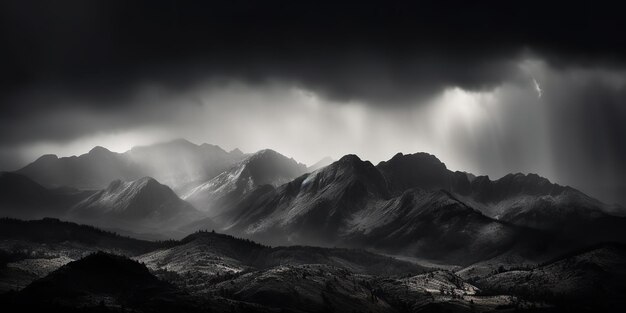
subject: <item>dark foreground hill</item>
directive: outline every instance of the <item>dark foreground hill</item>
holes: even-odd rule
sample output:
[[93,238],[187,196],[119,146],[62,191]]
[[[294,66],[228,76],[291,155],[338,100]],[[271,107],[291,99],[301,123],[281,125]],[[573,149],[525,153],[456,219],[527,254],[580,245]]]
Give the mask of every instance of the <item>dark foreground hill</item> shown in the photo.
[[[30,266],[51,268],[48,272],[30,277],[26,285],[0,296],[0,305],[11,310],[66,312],[274,312],[352,312],[509,312],[513,311],[548,312],[601,312],[623,307],[622,293],[626,291],[626,251],[622,245],[603,245],[567,254],[538,266],[513,266],[505,263],[477,278],[460,274],[466,269],[437,270],[360,250],[298,246],[282,247],[269,247],[248,240],[211,232],[198,232],[179,241],[149,242],[127,238],[93,228],[50,219],[27,222],[3,219],[0,241],[3,250],[13,244],[13,254],[1,254],[3,267],[0,271],[0,282],[8,284],[7,270],[16,277],[25,273]],[[127,254],[125,256],[93,251],[99,247],[110,252]]]
[[192,296],[169,283],[160,280],[150,273],[145,266],[137,262],[121,256],[98,252],[80,260],[69,263],[45,277],[34,282],[19,292],[5,294],[0,297],[0,304],[5,309],[22,311],[71,312],[213,312],[263,312],[267,310],[243,303],[233,306],[226,300]]
[[87,225],[81,225],[70,222],[66,222],[51,218],[47,218],[40,220],[25,221],[7,218],[2,218],[0,221],[0,240],[10,240],[43,244],[51,246],[55,244],[68,243],[81,244],[95,250],[114,250],[129,255],[135,255],[151,251],[163,246],[166,243],[141,240],[122,236]]
[[497,294],[506,291],[532,299],[552,302],[564,307],[576,310],[617,312],[626,308],[626,300],[624,296],[626,292],[626,245],[620,244],[603,244],[579,252],[566,255],[535,268],[529,269],[505,270],[477,281],[476,284],[488,292]]
[[200,274],[207,277],[218,275],[230,274],[253,270],[260,270],[282,265],[322,264],[342,268],[357,273],[375,275],[400,275],[424,272],[426,268],[404,261],[360,250],[301,246],[280,247],[268,247],[248,240],[240,239],[227,235],[210,232],[199,232],[189,236],[172,246],[152,251],[136,258],[152,269],[173,271],[179,274]]
[[122,255],[131,256],[139,255],[168,245],[168,242],[153,242],[120,236],[114,233],[98,229],[91,226],[81,225],[69,222],[63,222],[57,219],[48,218],[41,220],[26,221],[4,218],[0,220],[0,283],[0,292],[19,289],[23,288],[35,279],[42,277],[61,266],[67,263],[81,258],[97,251],[105,251]]

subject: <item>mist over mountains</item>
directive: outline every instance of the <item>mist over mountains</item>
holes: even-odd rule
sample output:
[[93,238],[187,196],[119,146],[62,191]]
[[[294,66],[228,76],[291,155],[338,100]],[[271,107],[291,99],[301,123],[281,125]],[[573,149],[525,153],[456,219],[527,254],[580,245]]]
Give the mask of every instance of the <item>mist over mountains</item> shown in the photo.
[[244,158],[244,154],[238,150],[227,152],[217,146],[205,144],[196,145],[182,138],[168,142],[147,146],[136,147],[124,153],[112,152],[102,147],[95,147],[87,153],[79,156],[57,158],[55,155],[45,155],[16,172],[31,178],[45,186],[52,187],[65,186],[83,189],[103,189],[111,182],[117,179],[127,180],[134,180],[147,176],[152,177],[176,188],[183,188],[191,183],[210,179]]
[[[0,299],[11,305],[23,305],[27,297],[38,299],[32,305],[46,307],[50,301],[61,301],[61,308],[84,306],[131,307],[140,311],[160,311],[155,307],[138,305],[139,297],[111,291],[109,279],[98,275],[98,269],[119,267],[134,273],[118,278],[144,287],[149,301],[169,301],[193,311],[209,306],[228,307],[233,303],[245,310],[262,311],[283,308],[310,312],[335,308],[398,312],[409,306],[415,311],[445,308],[461,311],[495,310],[499,307],[563,309],[563,300],[587,295],[583,303],[595,309],[597,300],[623,305],[612,292],[598,294],[585,287],[585,280],[566,280],[567,286],[553,286],[551,277],[586,274],[596,284],[603,285],[605,275],[619,275],[607,281],[615,291],[625,289],[618,268],[626,261],[621,250],[626,241],[625,208],[605,204],[571,187],[557,185],[536,174],[510,174],[496,180],[470,173],[448,170],[445,164],[429,153],[399,154],[376,165],[351,154],[331,163],[327,158],[309,167],[268,148],[248,155],[236,150],[228,152],[216,146],[177,140],[115,153],[96,146],[88,154],[66,158],[45,155],[18,171],[0,174],[0,214],[5,217],[24,219],[58,218],[27,222],[4,218],[0,241],[5,266],[0,272],[5,290],[22,290]],[[47,291],[58,287],[80,276],[90,288],[51,294]],[[598,273],[587,273],[587,266],[599,266]],[[64,222],[60,220],[95,226],[106,231]],[[76,292],[82,294],[81,299],[67,297]],[[133,258],[148,267],[135,263],[125,258]]]

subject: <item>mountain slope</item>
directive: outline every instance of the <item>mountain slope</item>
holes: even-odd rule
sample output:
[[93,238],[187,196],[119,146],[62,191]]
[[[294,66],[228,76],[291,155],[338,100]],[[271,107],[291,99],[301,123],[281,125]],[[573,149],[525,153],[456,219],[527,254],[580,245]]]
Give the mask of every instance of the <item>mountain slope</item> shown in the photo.
[[245,157],[238,149],[228,152],[218,146],[205,143],[197,145],[183,139],[178,139],[169,142],[156,144],[148,146],[134,147],[125,153],[126,157],[141,170],[144,175],[152,177],[174,189],[177,193],[182,194],[198,183],[214,177]]
[[[491,258],[514,249],[530,258],[540,257],[548,249],[555,253],[607,240],[611,233],[617,235],[623,233],[624,219],[608,215],[603,204],[569,187],[562,187],[536,175],[510,175],[495,181],[461,172],[451,172],[435,157],[427,154],[399,155],[376,166],[353,155],[346,155],[338,161],[313,173],[303,175],[279,187],[265,186],[248,193],[220,216],[222,231],[272,244],[282,245],[303,244],[307,245],[361,247],[377,249],[390,253],[429,259],[440,262],[466,265]],[[490,216],[498,205],[503,206],[506,214]],[[534,200],[519,202],[519,207],[504,204],[527,198]],[[586,239],[575,232],[581,227],[586,227]]]
[[186,201],[188,201],[201,210],[207,212],[210,217],[216,217],[225,212],[233,201],[236,201],[256,187],[268,184],[276,186],[285,183],[302,174],[306,171],[306,166],[282,155],[272,150],[262,150],[248,157],[234,166],[210,180],[199,185],[183,196]]
[[107,188],[99,191],[74,206],[69,214],[72,219],[82,222],[105,227],[147,232],[161,231],[174,229],[195,219],[203,216],[189,204],[182,200],[168,187],[159,183],[153,178],[145,177],[134,181],[124,182],[118,180],[111,182]]
[[626,307],[626,302],[623,297],[626,292],[626,246],[617,244],[606,244],[565,256],[533,269],[527,270],[513,270],[501,272],[480,280],[476,284],[490,292],[500,292],[505,291],[531,298],[558,303],[577,310],[585,309],[590,312],[605,311],[618,311]]
[[347,240],[378,249],[398,254],[426,257],[451,264],[466,264],[497,255],[511,248],[520,238],[523,231],[514,226],[491,219],[461,202],[445,191],[430,192],[419,189],[406,190],[402,195],[354,215],[350,220],[347,230]]
[[377,168],[353,155],[347,155],[331,165],[276,188],[266,188],[250,194],[229,211],[225,231],[275,244],[300,244],[329,246],[368,247],[387,252],[436,259],[442,261],[469,262],[496,254],[509,247],[518,235],[518,228],[493,220],[472,209],[446,192],[411,189],[398,196],[392,196],[388,182]]
[[491,180],[486,176],[477,177],[463,172],[452,172],[434,156],[424,153],[420,153],[405,155],[398,153],[390,160],[379,163],[377,167],[386,178],[392,191],[396,194],[415,187],[427,190],[445,190],[455,195],[459,200],[480,211],[487,216],[519,225],[545,229],[552,229],[579,222],[607,216],[624,209],[607,205],[582,193],[574,188],[562,186],[552,183],[547,179],[535,174],[509,174],[497,180]]
[[335,161],[330,157],[328,156],[321,159],[315,163],[307,167],[307,172],[312,172],[322,168],[331,164]]
[[277,244],[300,244],[330,246],[338,240],[338,236],[348,217],[358,210],[363,210],[368,203],[387,197],[388,193],[383,178],[371,163],[362,161],[354,155],[349,155],[322,169],[302,176],[277,188],[266,188],[250,194],[229,211],[224,218],[228,226],[226,230],[248,236],[257,236],[263,240]]
[[282,247],[270,247],[261,245],[251,241],[235,238],[231,236],[209,232],[198,232],[183,239],[176,245],[153,251],[137,257],[139,261],[154,269],[163,269],[181,274],[190,273],[212,276],[273,267],[280,265],[325,264],[331,266],[343,268],[355,273],[389,275],[423,272],[425,268],[406,262],[360,250],[319,248],[302,246]]
[[88,191],[79,191],[66,188],[64,189],[47,189],[28,178],[22,175],[6,172],[0,172],[0,216],[27,219],[36,219],[46,217],[63,217],[68,209],[78,202],[89,196],[92,193]]

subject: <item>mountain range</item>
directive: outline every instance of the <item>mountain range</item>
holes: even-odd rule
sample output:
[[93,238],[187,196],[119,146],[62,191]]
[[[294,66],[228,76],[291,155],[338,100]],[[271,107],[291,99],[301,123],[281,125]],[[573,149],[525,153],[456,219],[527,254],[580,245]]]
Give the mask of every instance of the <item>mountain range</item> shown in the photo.
[[[355,155],[346,155],[337,161],[310,172],[305,165],[269,149],[246,155],[237,150],[229,153],[218,147],[206,144],[196,145],[184,140],[174,141],[132,149],[120,155],[97,147],[86,155],[57,159],[49,165],[44,164],[45,156],[15,173],[3,173],[0,182],[13,189],[2,200],[6,216],[25,218],[57,217],[150,238],[150,234],[166,234],[160,238],[179,237],[197,230],[210,229],[257,240],[267,244],[355,247],[446,263],[472,263],[509,253],[523,253],[526,258],[549,257],[542,251],[551,250],[553,255],[566,250],[624,237],[626,220],[618,214],[623,208],[604,204],[571,187],[557,185],[536,174],[510,174],[496,180],[459,171],[451,171],[436,157],[427,153],[399,154],[376,165]],[[95,173],[105,173],[112,179],[105,188],[95,191],[72,189],[81,186],[76,179],[71,187],[46,188],[34,182],[40,177],[55,177],[62,164],[68,171],[103,180],[105,176],[80,171],[82,167],[94,168]],[[127,178],[143,171],[174,183],[172,188],[150,177]],[[58,178],[57,183],[65,181],[70,175]],[[117,172],[126,165],[123,176]],[[577,230],[586,227],[584,236]],[[20,175],[29,173],[29,178]]]
[[[351,154],[332,162],[328,157],[309,167],[268,148],[249,155],[207,144],[197,145],[181,139],[116,153],[97,146],[84,156],[64,158],[44,156],[16,172],[0,172],[0,214],[5,217],[31,219],[50,217],[95,226],[104,231],[50,219],[28,222],[5,219],[0,245],[7,267],[0,272],[7,279],[0,287],[18,289],[70,262],[100,250],[141,261],[156,276],[175,285],[165,288],[193,309],[233,302],[252,310],[271,310],[286,298],[285,307],[297,311],[341,310],[357,307],[367,311],[401,311],[411,306],[414,311],[436,309],[463,311],[505,305],[519,308],[545,301],[564,307],[557,293],[571,300],[584,293],[593,301],[615,301],[615,292],[608,290],[597,293],[583,285],[583,280],[568,278],[572,275],[586,277],[596,285],[623,290],[620,268],[626,258],[621,245],[626,244],[626,209],[606,204],[571,187],[558,185],[536,174],[509,174],[497,179],[449,169],[436,157],[427,153],[399,154],[376,165]],[[100,255],[101,260],[84,263],[127,264],[123,259]],[[97,299],[110,299],[109,291],[97,290]],[[550,285],[556,280],[567,281],[572,287]],[[477,290],[497,298],[475,298]],[[143,239],[168,241],[150,241],[120,237],[112,232]],[[128,303],[114,295],[111,304]],[[47,242],[45,236],[67,240]],[[211,293],[211,300],[194,298]],[[29,247],[27,256],[17,247]],[[329,281],[328,272],[338,278]],[[20,301],[20,295],[7,301]],[[52,281],[64,276],[56,273]]]

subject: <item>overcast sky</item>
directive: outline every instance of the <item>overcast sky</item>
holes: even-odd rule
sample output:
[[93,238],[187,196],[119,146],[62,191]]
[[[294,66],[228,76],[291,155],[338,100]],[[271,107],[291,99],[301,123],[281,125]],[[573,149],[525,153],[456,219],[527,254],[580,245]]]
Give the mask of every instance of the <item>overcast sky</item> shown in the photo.
[[377,163],[399,152],[410,153],[423,151],[435,154],[451,168],[498,178],[510,172],[537,173],[561,184],[572,185],[604,201],[626,203],[626,37],[622,34],[626,27],[621,10],[596,2],[582,6],[524,1],[516,4],[506,1],[462,5],[376,1],[333,2],[313,1],[222,1],[183,5],[174,1],[3,1],[0,5],[2,49],[0,53],[0,170],[14,170],[46,153],[64,155],[83,154],[96,144],[121,152],[133,146],[182,137],[197,143],[205,142],[250,152],[269,147],[309,165],[328,155],[336,159],[350,152]]

